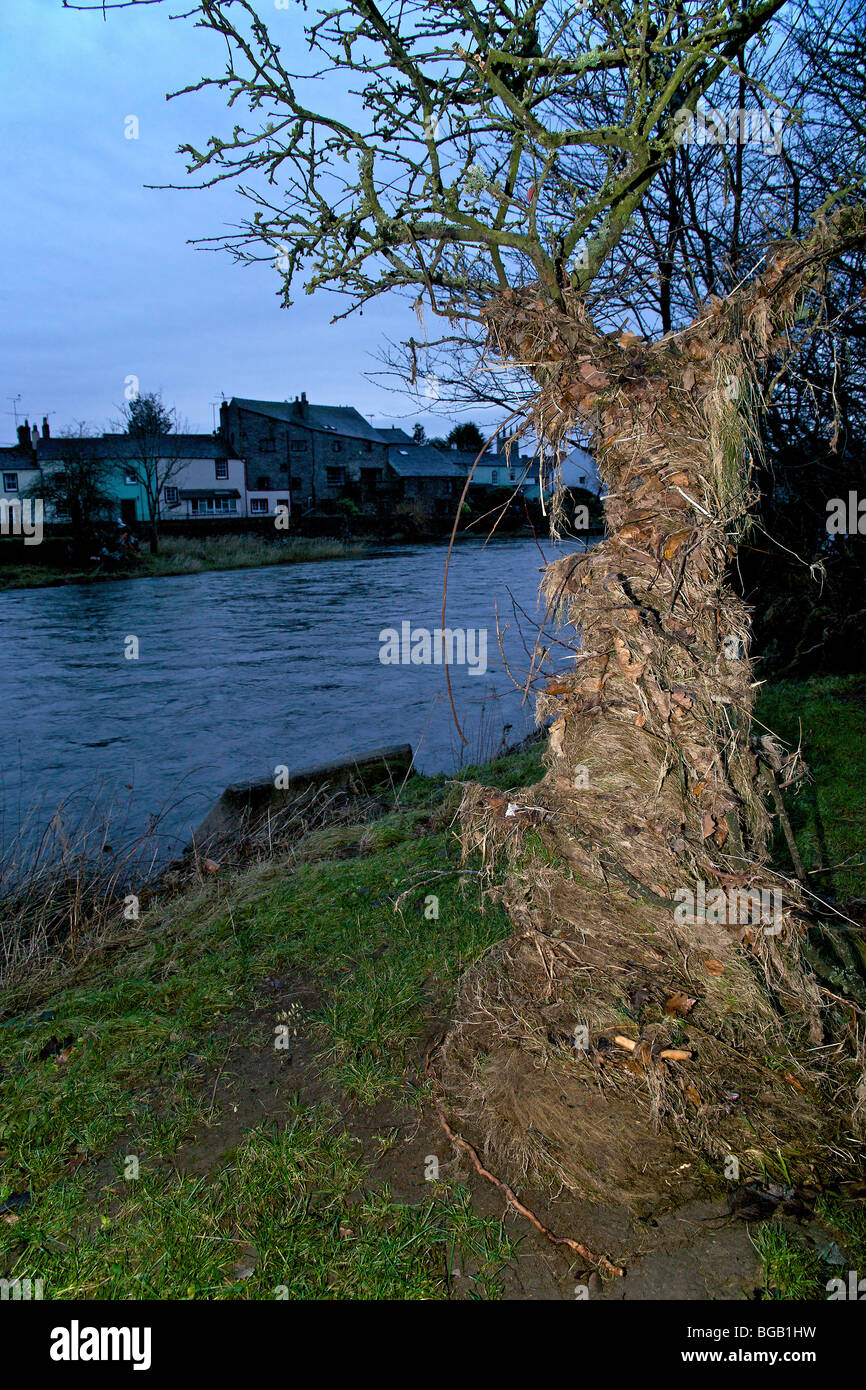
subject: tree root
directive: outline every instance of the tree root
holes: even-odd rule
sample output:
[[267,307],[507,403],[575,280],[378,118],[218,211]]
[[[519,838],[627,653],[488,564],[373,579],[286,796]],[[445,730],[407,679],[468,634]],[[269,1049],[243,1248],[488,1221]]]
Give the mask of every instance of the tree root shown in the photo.
[[510,1206],[533,1225],[535,1229],[554,1245],[567,1247],[605,1274],[612,1277],[623,1277],[625,1270],[611,1262],[606,1256],[596,1254],[580,1242],[570,1237],[557,1235],[542,1223],[536,1215],[520,1201],[509,1185],[498,1178],[483,1166],[474,1147],[464,1138],[453,1130],[446,1119],[438,1097],[441,1087],[430,1066],[431,1055],[441,1046],[442,1037],[428,1051],[425,1058],[424,1075],[431,1083],[433,1090],[433,1105],[441,1126],[451,1143],[468,1154],[476,1172],[502,1192]]

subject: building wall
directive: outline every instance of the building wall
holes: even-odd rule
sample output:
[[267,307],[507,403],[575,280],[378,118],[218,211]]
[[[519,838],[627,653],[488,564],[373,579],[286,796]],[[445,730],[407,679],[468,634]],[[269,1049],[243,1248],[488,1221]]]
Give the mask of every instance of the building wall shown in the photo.
[[268,516],[275,519],[277,506],[287,506],[291,515],[292,504],[291,496],[288,490],[284,489],[251,489],[247,496],[248,513],[251,517],[262,516]]
[[[20,525],[20,512],[16,515],[16,504],[21,504],[24,499],[31,496],[34,490],[41,480],[41,471],[32,464],[25,456],[18,460],[4,460],[0,466],[0,501],[10,505],[0,508],[0,522],[6,517],[6,525],[3,534],[16,534],[16,527]],[[49,523],[55,520],[52,508],[44,507],[43,514],[43,521]],[[32,502],[29,515],[33,516]]]
[[246,460],[246,476],[243,490],[254,496],[262,496],[268,493],[282,497],[290,496],[295,507],[309,506],[314,494],[313,479],[313,433],[301,423],[291,424],[239,407],[232,402],[225,405],[221,411],[221,424],[227,444]]
[[[234,489],[241,495],[234,500],[236,511],[221,515],[245,517],[249,514],[247,502],[245,468],[243,459],[228,457],[219,461],[225,464],[225,476],[217,476],[217,460],[213,457],[185,459],[167,484],[169,490],[173,489],[178,493],[187,490],[213,489],[217,491]],[[197,519],[194,513],[192,499],[179,499],[174,505],[163,496],[160,503],[160,518],[166,520],[176,520]],[[146,499],[142,496],[143,516],[147,516]]]
[[295,417],[289,421],[267,416],[228,401],[221,411],[221,426],[229,446],[246,458],[247,491],[251,497],[271,496],[285,498],[288,490],[293,510],[302,511],[325,500],[337,501],[348,488],[362,485],[362,469],[378,469],[385,477],[388,445],[314,427],[304,414],[305,403],[295,403]]
[[347,485],[351,487],[362,486],[362,470],[378,470],[384,478],[389,448],[386,444],[337,435],[324,431],[314,431],[314,450],[315,488],[317,500],[329,499],[336,500],[343,495]]

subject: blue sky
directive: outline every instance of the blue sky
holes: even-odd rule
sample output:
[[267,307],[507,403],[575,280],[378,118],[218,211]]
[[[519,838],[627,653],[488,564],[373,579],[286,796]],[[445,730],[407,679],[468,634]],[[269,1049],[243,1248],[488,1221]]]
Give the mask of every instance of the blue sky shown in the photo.
[[[356,318],[331,326],[335,297],[300,295],[292,310],[279,308],[276,270],[235,265],[227,255],[192,248],[188,239],[215,235],[239,221],[247,205],[228,184],[208,192],[151,190],[144,185],[185,181],[183,161],[174,151],[182,141],[202,145],[210,134],[230,130],[230,121],[219,93],[197,93],[166,103],[164,94],[223,69],[218,36],[168,18],[174,3],[98,14],[64,11],[60,0],[18,0],[0,6],[0,42],[4,56],[0,176],[5,194],[0,282],[4,327],[0,348],[0,443],[14,442],[13,396],[20,416],[39,423],[47,412],[55,434],[81,420],[101,429],[116,419],[128,375],[137,375],[142,391],[159,390],[192,430],[209,431],[219,394],[285,400],[305,390],[312,401],[354,405],[377,424],[424,422],[430,433],[443,433],[443,422],[427,415],[409,396],[397,396],[363,375],[377,369],[374,355],[386,340],[407,337],[419,327],[409,304],[396,298],[381,301]],[[260,11],[290,54],[299,33],[298,10],[282,11],[262,0]],[[139,139],[125,139],[125,120],[138,116]],[[470,413],[480,420],[496,419],[481,410]]]

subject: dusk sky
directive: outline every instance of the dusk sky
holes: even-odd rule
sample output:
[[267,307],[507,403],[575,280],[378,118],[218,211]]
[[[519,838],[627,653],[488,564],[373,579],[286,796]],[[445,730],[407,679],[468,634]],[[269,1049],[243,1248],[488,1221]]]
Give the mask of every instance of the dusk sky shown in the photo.
[[[407,395],[396,395],[364,375],[377,370],[375,355],[388,337],[397,340],[418,332],[417,319],[405,300],[382,300],[357,317],[332,326],[329,321],[339,304],[333,295],[299,296],[291,311],[279,307],[275,269],[235,265],[229,256],[188,246],[192,238],[218,235],[241,220],[248,205],[230,185],[201,192],[148,189],[145,185],[185,181],[184,160],[174,152],[182,141],[202,145],[210,134],[230,132],[232,121],[218,92],[195,93],[166,103],[165,93],[222,71],[225,50],[216,36],[168,15],[183,6],[162,5],[98,14],[63,10],[60,0],[31,0],[1,7],[0,34],[4,57],[2,178],[5,195],[1,290],[5,321],[0,368],[4,443],[15,442],[14,410],[39,424],[46,413],[55,434],[81,421],[109,429],[122,403],[126,376],[138,375],[141,391],[158,390],[193,431],[210,431],[219,394],[283,400],[305,391],[312,401],[354,405],[377,424],[424,422],[429,433],[443,433],[443,424]],[[275,34],[282,29],[285,53],[298,45],[300,9],[280,10],[263,0],[260,9]],[[125,138],[126,117],[138,116],[139,139]],[[338,103],[343,95],[335,82],[329,98]],[[477,420],[497,419],[488,412],[475,411]]]

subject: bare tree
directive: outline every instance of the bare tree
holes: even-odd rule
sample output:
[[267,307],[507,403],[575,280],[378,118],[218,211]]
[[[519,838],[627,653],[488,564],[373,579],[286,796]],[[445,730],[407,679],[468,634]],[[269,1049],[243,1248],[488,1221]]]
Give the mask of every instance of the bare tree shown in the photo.
[[106,455],[101,439],[82,422],[75,430],[61,434],[62,454],[50,467],[43,468],[41,480],[31,487],[31,496],[41,498],[54,512],[57,517],[68,518],[73,559],[80,562],[89,556],[98,526],[111,516],[117,506],[111,485],[116,469],[116,463]]
[[150,550],[151,555],[158,555],[160,510],[165,489],[182,469],[185,460],[178,450],[176,412],[164,405],[159,393],[146,393],[129,400],[123,408],[121,423],[130,444],[123,456],[125,466],[143,491],[146,503]]

